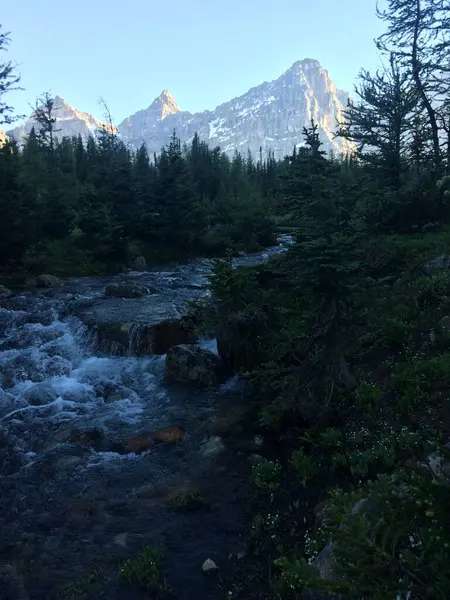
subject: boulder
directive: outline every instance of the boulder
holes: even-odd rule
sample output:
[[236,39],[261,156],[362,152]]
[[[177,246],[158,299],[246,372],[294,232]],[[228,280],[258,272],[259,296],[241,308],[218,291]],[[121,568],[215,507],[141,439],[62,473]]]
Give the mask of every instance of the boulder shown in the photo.
[[103,430],[95,427],[91,427],[86,429],[74,429],[71,433],[67,443],[79,445],[92,448],[98,451],[104,451],[108,449],[105,437],[105,434]]
[[42,274],[36,278],[36,283],[37,287],[41,287],[46,288],[55,287],[61,284],[61,280],[55,276],[50,274]]
[[145,286],[133,283],[115,283],[106,286],[104,291],[105,297],[122,298],[140,298],[148,295],[151,293],[149,288]]
[[134,270],[142,272],[147,270],[147,265],[146,260],[143,256],[139,256],[135,259],[134,264]]
[[202,567],[202,572],[205,574],[212,574],[217,572],[218,571],[218,567],[215,562],[211,559],[208,558],[203,564]]
[[201,348],[197,345],[182,344],[172,347],[167,353],[165,365],[165,375],[168,380],[183,383],[193,383],[203,387],[214,385],[223,380],[223,370],[220,358],[212,352]]
[[138,454],[151,449],[156,444],[162,443],[171,444],[176,444],[182,442],[185,436],[185,432],[183,428],[179,426],[168,426],[162,430],[145,434],[134,435],[123,443],[123,450],[127,453],[133,453]]
[[127,441],[124,446],[125,452],[139,454],[152,448],[154,444],[154,440],[152,435],[142,434],[134,436]]
[[166,320],[154,323],[122,323],[102,323],[95,326],[95,338],[97,345],[102,351],[116,355],[133,355],[137,356],[166,354],[170,348],[176,345],[194,343],[196,339],[193,327],[188,320],[183,318],[174,320]]
[[153,438],[154,442],[159,443],[179,443],[183,441],[185,436],[185,431],[182,427],[178,426],[169,426],[154,433]]

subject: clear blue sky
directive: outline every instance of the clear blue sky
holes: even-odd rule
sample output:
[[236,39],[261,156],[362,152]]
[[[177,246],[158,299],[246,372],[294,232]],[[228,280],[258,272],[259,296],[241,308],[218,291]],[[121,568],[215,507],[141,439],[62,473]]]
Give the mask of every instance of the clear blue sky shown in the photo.
[[138,110],[147,107],[164,88],[169,89],[182,109],[193,111],[210,109],[262,82],[277,78],[297,60],[308,57],[318,59],[329,72],[338,87],[351,91],[359,68],[376,69],[380,62],[372,39],[383,30],[375,14],[376,0],[72,0],[14,0],[3,4],[0,19],[4,31],[10,31],[12,40],[8,56],[19,64],[24,91],[11,94],[9,99],[19,112],[28,113],[37,96],[46,91],[60,95],[77,108],[101,117],[102,111],[98,104],[99,96],[105,97],[116,123]]

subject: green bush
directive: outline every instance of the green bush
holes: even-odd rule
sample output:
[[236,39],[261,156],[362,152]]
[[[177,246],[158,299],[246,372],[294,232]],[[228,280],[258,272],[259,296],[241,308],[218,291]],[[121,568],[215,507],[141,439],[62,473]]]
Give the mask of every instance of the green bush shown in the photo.
[[138,586],[143,589],[152,591],[158,597],[164,597],[170,593],[170,587],[166,580],[161,577],[161,569],[165,555],[162,551],[148,547],[144,547],[140,555],[129,559],[119,565],[119,580],[125,583]]
[[281,481],[281,467],[279,463],[267,460],[262,463],[253,467],[252,478],[254,484],[259,490],[267,492],[268,491],[273,491],[279,488]]
[[317,465],[310,457],[305,454],[303,450],[298,450],[293,453],[291,460],[292,467],[297,475],[301,480],[304,484],[315,476],[317,471]]
[[332,493],[331,500],[324,509],[325,516],[313,548],[322,547],[331,541],[332,573],[323,579],[315,568],[315,555],[300,557],[282,557],[276,562],[281,571],[278,583],[279,588],[288,592],[287,598],[294,598],[306,587],[322,592],[343,593],[374,600],[383,600],[390,598],[447,599],[450,595],[450,573],[448,567],[450,556],[450,522],[447,517],[450,498],[450,487],[433,479],[430,473],[424,471],[419,473],[408,473],[401,471],[389,476],[383,476],[355,492],[347,493],[337,489]]
[[372,411],[379,408],[383,392],[379,387],[372,383],[365,382],[361,382],[355,391],[356,404],[360,408],[364,410],[368,410]]

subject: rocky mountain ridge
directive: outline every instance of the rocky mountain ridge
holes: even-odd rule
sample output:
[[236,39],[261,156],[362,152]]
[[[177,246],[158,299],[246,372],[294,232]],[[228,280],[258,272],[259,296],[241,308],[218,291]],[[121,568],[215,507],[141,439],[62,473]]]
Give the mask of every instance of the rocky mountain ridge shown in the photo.
[[[294,145],[300,146],[303,142],[302,129],[314,119],[319,127],[319,132],[326,150],[344,153],[351,150],[351,145],[343,140],[334,138],[337,122],[341,120],[349,95],[344,91],[337,89],[328,72],[315,59],[304,59],[295,63],[277,79],[254,87],[241,96],[221,104],[214,111],[206,110],[195,114],[181,110],[168,90],[164,90],[148,107],[126,118],[118,127],[119,136],[134,150],[145,142],[150,153],[159,152],[175,130],[183,142],[190,143],[195,133],[212,146],[219,146],[230,156],[237,150],[245,154],[250,150],[255,157],[261,150],[264,156],[271,150],[277,159],[291,153]],[[55,101],[60,136],[80,134],[84,137],[94,134],[97,129],[106,125],[88,114],[73,108],[61,98],[57,97]],[[34,123],[32,114],[25,123],[6,133],[19,141],[30,132]]]
[[[56,96],[53,100],[53,107],[57,122],[55,126],[57,128],[56,137],[73,136],[81,135],[85,139],[91,135],[94,135],[100,129],[111,130],[111,126],[107,123],[97,119],[90,114],[79,110],[73,107],[60,96]],[[33,111],[24,123],[6,132],[8,136],[20,142],[30,133],[33,127],[38,128]],[[112,128],[116,132],[117,128]]]

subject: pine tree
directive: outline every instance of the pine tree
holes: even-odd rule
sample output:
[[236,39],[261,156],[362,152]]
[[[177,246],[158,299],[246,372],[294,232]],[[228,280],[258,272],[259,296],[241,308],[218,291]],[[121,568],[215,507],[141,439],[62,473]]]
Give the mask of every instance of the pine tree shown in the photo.
[[[12,114],[14,108],[7,104],[4,98],[7,93],[15,90],[22,89],[17,86],[21,78],[16,74],[16,69],[11,61],[1,62],[0,60],[0,124],[4,123],[9,124],[14,121]],[[10,41],[9,33],[3,33],[0,31],[0,53],[5,52],[8,48]],[[2,26],[0,24],[0,30]]]
[[387,32],[378,38],[377,45],[379,49],[394,54],[398,62],[408,70],[414,83],[421,105],[427,116],[432,140],[434,166],[438,172],[442,164],[438,115],[436,105],[440,88],[444,85],[448,88],[447,78],[448,72],[449,31],[446,25],[450,8],[448,0],[389,0],[386,10],[378,10],[378,15],[388,26]]
[[292,261],[291,281],[297,297],[305,299],[304,311],[308,318],[308,336],[303,349],[311,367],[310,380],[311,392],[317,386],[321,387],[321,381],[327,381],[328,389],[317,392],[318,403],[324,402],[319,410],[325,410],[325,405],[330,399],[335,385],[348,387],[352,384],[343,351],[343,335],[357,288],[361,283],[360,260],[361,238],[355,217],[356,196],[353,186],[340,179],[339,168],[326,159],[321,147],[317,125],[313,122],[310,128],[304,130],[305,145],[291,157],[291,166],[296,165],[291,172],[295,178],[288,186],[291,209],[296,225],[295,244],[292,250]]
[[347,108],[344,112],[344,121],[340,123],[337,135],[356,144],[358,155],[373,171],[385,185],[398,188],[401,182],[401,177],[407,152],[407,143],[410,138],[411,120],[418,103],[418,97],[409,75],[400,69],[394,55],[390,55],[389,67],[373,76],[368,71],[362,71],[359,77],[360,83],[355,89],[358,100],[357,104],[350,100]]

